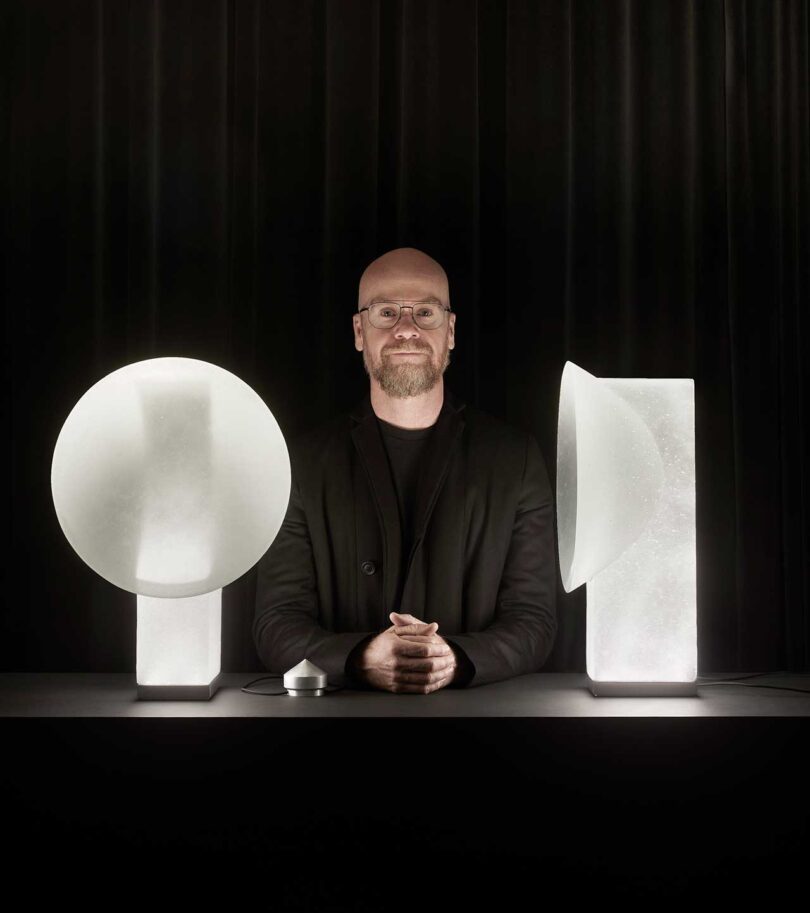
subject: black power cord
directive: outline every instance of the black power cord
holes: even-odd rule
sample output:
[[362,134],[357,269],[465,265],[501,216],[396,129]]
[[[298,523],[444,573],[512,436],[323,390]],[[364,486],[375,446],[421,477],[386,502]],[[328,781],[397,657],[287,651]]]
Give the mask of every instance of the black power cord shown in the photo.
[[810,693],[810,689],[796,688],[784,686],[765,684],[749,684],[746,679],[754,678],[769,675],[792,674],[787,669],[774,672],[769,672],[757,673],[750,675],[716,681],[702,681],[700,676],[697,677],[697,683],[699,687],[719,685],[741,685],[749,687],[762,688],[791,691],[801,693]]
[[[288,696],[288,691],[285,689],[281,691],[274,691],[252,690],[248,687],[258,682],[273,680],[278,680],[283,679],[283,675],[279,674],[272,674],[254,679],[248,682],[245,686],[241,687],[241,691],[247,693],[265,696]],[[331,686],[327,685],[326,690],[327,693],[342,690],[344,686]]]

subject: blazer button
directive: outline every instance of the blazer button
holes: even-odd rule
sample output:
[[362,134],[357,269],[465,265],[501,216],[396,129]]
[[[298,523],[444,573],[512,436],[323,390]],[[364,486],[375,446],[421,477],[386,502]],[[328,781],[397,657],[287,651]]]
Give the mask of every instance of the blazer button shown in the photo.
[[367,575],[373,575],[376,570],[376,566],[374,562],[370,560],[366,560],[362,562],[361,567],[362,571]]

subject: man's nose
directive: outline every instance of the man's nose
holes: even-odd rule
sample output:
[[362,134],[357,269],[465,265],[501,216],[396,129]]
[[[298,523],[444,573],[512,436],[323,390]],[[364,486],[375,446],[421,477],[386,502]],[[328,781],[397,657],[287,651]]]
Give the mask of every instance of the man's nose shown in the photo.
[[395,336],[399,337],[402,336],[409,338],[419,335],[419,329],[413,319],[412,312],[401,310],[400,319],[395,328]]

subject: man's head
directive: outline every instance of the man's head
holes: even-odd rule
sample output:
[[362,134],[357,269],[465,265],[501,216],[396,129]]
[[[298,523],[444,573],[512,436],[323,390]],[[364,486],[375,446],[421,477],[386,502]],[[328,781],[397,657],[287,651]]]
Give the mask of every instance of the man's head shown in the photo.
[[[444,270],[433,258],[415,248],[399,248],[388,252],[370,263],[361,276],[358,297],[358,312],[353,317],[356,350],[362,351],[365,370],[388,396],[399,398],[417,396],[431,390],[440,380],[449,363],[449,350],[454,348],[454,331],[456,315],[448,312],[437,313],[440,321],[435,328],[423,328],[416,321],[426,318],[431,311],[450,308],[448,279]],[[398,322],[392,327],[373,326],[368,308],[383,301],[404,305]],[[391,315],[394,309],[388,308],[380,313]]]

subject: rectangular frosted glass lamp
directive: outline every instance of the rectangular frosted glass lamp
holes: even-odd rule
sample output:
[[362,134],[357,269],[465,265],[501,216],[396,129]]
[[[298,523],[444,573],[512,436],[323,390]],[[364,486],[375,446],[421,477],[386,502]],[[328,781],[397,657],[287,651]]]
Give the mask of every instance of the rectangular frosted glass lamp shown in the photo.
[[175,598],[162,598],[137,595],[136,679],[138,699],[181,700],[209,699],[219,686],[221,665],[222,588],[201,595]]
[[586,663],[590,688],[595,695],[697,695],[694,386],[692,379],[646,379],[596,378],[569,362],[563,373],[558,434],[557,501],[561,572],[566,592],[587,583]]

